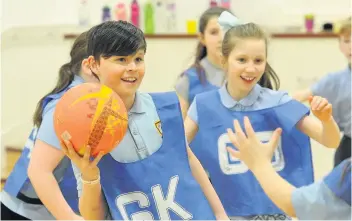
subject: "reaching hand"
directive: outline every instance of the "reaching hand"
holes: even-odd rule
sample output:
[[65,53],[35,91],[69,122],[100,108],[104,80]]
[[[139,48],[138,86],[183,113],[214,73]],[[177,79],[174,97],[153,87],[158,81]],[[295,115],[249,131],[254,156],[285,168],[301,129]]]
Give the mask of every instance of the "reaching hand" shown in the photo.
[[227,130],[230,140],[233,144],[238,150],[237,151],[230,147],[227,148],[230,154],[237,158],[241,160],[247,165],[250,170],[252,170],[263,163],[271,162],[272,157],[274,152],[278,145],[278,143],[282,130],[281,128],[277,128],[274,132],[269,142],[263,144],[257,137],[247,116],[244,119],[244,124],[246,135],[243,131],[238,121],[239,120],[234,120],[235,133],[230,129]]
[[332,117],[332,106],[328,101],[328,100],[322,97],[318,96],[312,96],[309,98],[309,102],[311,107],[312,112],[321,122],[325,122],[330,120]]

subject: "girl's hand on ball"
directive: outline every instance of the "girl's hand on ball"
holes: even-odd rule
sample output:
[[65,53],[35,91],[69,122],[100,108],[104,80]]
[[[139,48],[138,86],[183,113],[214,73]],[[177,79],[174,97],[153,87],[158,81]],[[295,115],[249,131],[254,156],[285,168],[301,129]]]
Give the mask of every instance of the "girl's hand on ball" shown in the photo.
[[104,154],[102,150],[95,159],[91,160],[90,161],[91,150],[90,146],[86,146],[84,156],[82,157],[78,155],[74,148],[72,144],[69,140],[65,140],[64,142],[61,142],[62,147],[64,152],[79,169],[82,175],[82,178],[87,181],[92,181],[98,179],[100,173],[99,169],[97,165],[98,163],[101,159]]

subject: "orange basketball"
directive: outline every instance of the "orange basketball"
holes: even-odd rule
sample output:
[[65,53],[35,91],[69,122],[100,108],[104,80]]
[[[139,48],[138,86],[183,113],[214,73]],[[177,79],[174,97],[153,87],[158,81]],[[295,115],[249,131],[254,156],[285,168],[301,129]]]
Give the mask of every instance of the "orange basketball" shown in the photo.
[[100,151],[107,153],[117,146],[123,138],[126,132],[128,125],[128,115],[124,104],[119,96],[107,86],[93,83],[84,83],[69,89],[58,102],[54,114],[54,126],[56,134],[60,140],[66,139],[70,139],[77,153],[82,156],[85,152],[85,146],[88,145],[91,147],[91,156],[97,156]]

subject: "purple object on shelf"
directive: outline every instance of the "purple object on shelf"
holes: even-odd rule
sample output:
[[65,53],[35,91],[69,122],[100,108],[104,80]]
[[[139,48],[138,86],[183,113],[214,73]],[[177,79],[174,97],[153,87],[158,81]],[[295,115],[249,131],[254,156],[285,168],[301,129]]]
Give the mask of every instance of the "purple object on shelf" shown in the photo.
[[110,21],[111,19],[111,11],[109,7],[108,6],[104,6],[106,7],[103,7],[102,17],[102,21],[104,22],[106,21]]

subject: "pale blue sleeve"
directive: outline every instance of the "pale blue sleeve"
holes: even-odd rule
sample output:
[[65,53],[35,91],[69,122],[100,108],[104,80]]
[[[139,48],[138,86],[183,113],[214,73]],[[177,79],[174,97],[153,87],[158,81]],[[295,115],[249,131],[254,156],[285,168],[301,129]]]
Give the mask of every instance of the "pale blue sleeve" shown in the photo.
[[180,76],[176,83],[175,88],[176,91],[178,95],[179,95],[184,99],[187,101],[189,100],[189,84],[190,86],[189,80],[186,74]]
[[38,131],[37,138],[38,139],[56,148],[61,150],[60,142],[55,132],[54,127],[54,122],[53,117],[57,101],[53,101],[48,104],[47,105],[43,112],[43,116],[41,125],[40,126]]
[[198,115],[197,110],[196,97],[195,97],[188,110],[187,116],[191,118],[189,119],[192,119],[198,126]]
[[294,207],[296,215],[298,219],[307,220],[325,220],[332,219],[336,220],[343,219],[351,219],[351,207],[346,203],[340,199],[336,197],[330,189],[326,186],[324,182],[320,181],[307,186],[295,189],[292,195],[292,203]]
[[286,103],[292,100],[292,97],[287,94],[289,93],[286,92],[284,93],[283,94],[279,101],[278,105]]
[[338,75],[333,74],[329,74],[325,76],[313,85],[311,88],[313,95],[320,96],[321,96],[328,99],[330,102],[332,98],[333,99],[336,94],[335,86],[336,87],[338,87],[336,80],[336,76]]

